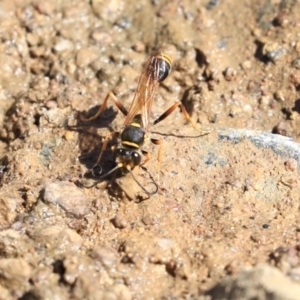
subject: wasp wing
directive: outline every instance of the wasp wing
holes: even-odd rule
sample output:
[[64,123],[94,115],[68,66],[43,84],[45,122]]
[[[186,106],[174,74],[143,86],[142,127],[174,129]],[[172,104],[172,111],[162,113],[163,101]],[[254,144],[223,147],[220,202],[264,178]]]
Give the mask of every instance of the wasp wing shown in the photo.
[[142,117],[143,127],[146,131],[148,128],[149,120],[151,112],[151,109],[157,87],[161,81],[162,81],[169,75],[171,68],[171,62],[169,57],[163,53],[159,53],[149,58],[145,66],[139,79],[138,87],[137,88],[130,108],[127,116],[124,123],[124,127],[131,123],[133,118],[138,114],[141,114]]

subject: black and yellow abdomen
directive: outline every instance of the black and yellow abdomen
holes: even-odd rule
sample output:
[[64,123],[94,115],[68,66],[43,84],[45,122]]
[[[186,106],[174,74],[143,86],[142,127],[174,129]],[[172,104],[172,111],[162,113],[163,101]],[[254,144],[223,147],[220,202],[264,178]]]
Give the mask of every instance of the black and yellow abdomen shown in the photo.
[[147,71],[149,77],[158,82],[162,82],[163,81],[167,78],[171,71],[172,65],[170,57],[166,54],[162,53],[159,53],[152,57],[152,58],[149,64]]

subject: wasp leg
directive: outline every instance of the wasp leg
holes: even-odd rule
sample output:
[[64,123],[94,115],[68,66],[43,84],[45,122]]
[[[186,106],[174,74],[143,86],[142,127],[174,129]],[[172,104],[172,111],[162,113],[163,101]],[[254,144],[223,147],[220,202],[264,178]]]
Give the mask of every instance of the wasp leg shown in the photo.
[[[158,176],[157,180],[159,180],[160,165],[162,154],[162,145],[163,145],[161,140],[153,139],[153,138],[149,140],[154,144],[157,145],[161,146],[159,148],[157,160],[158,161],[157,168],[157,172]],[[143,163],[140,164],[140,166],[142,166],[146,164],[151,158],[151,154],[144,150],[142,150],[142,154],[146,157]]]
[[145,165],[151,158],[150,152],[149,154],[147,151],[143,150],[141,150],[142,154],[145,156],[145,160],[139,165],[141,166]]
[[158,145],[159,145],[158,155],[157,159],[158,163],[157,162],[157,167],[158,181],[159,179],[160,169],[160,165],[162,154],[163,143],[162,140],[159,140],[151,138],[150,140],[153,144]]
[[[133,177],[135,180],[149,196],[152,195],[154,195],[158,190],[158,186],[157,182],[153,179],[152,175],[148,172],[146,168],[145,169],[143,168],[149,175],[152,181],[152,183],[155,187],[155,191],[151,192],[150,192],[140,185],[140,184],[134,177],[132,171],[131,173]],[[145,150],[141,150],[142,154],[146,157],[144,161],[138,166],[142,167],[145,164],[151,159],[151,155],[146,151]],[[157,179],[159,180],[159,174]]]
[[120,132],[110,132],[105,138],[103,142],[103,143],[100,154],[99,155],[96,163],[93,168],[94,168],[99,165],[100,162],[103,154],[107,147],[108,142],[111,138],[116,137],[118,137],[119,133]]
[[186,110],[184,106],[181,102],[176,102],[158,118],[154,121],[154,125],[160,122],[166,118],[167,118],[179,105],[181,109],[183,114],[187,121],[189,121],[193,127],[197,130],[202,134],[205,135],[211,132],[211,130],[204,130],[197,126],[197,124],[192,120],[190,116]]
[[117,107],[123,114],[125,116],[127,116],[128,112],[124,106],[123,106],[112,92],[109,92],[105,98],[105,99],[103,103],[95,115],[89,118],[85,118],[81,116],[80,115],[80,120],[84,122],[88,122],[96,119],[107,107],[107,103],[109,99],[111,99]]

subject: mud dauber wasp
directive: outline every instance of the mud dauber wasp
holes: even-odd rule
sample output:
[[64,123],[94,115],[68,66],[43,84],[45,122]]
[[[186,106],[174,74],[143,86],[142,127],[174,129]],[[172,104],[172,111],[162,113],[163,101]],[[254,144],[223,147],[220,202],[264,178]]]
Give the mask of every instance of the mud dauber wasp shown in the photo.
[[[150,154],[141,149],[148,137],[146,133],[148,130],[150,113],[156,90],[159,84],[167,78],[171,71],[172,65],[170,57],[166,54],[160,52],[150,57],[146,63],[139,80],[131,106],[128,110],[121,104],[113,93],[109,92],[100,108],[95,115],[89,118],[80,117],[82,121],[87,122],[96,119],[107,107],[109,98],[125,116],[125,120],[121,132],[110,132],[104,140],[101,151],[93,170],[98,170],[97,174],[101,174],[102,169],[99,164],[103,154],[107,147],[108,141],[113,138],[119,138],[119,144],[112,147],[115,155],[116,166],[111,170],[105,174],[97,178],[96,182],[89,186],[82,186],[88,188],[95,186],[100,181],[120,168],[125,173],[129,172],[137,183],[149,196],[155,194],[159,188],[157,184],[152,178],[152,182],[155,186],[155,190],[150,192],[142,186],[133,174],[132,170],[137,166],[142,166],[150,160]],[[191,123],[194,128],[204,135],[210,132],[199,128],[189,115],[181,101],[176,102],[158,118],[152,123],[154,125],[160,122],[170,115],[179,106],[185,118]],[[158,153],[158,172],[159,172],[162,153],[162,144],[161,140],[150,138],[151,143],[160,146]],[[142,163],[142,155],[146,157]]]

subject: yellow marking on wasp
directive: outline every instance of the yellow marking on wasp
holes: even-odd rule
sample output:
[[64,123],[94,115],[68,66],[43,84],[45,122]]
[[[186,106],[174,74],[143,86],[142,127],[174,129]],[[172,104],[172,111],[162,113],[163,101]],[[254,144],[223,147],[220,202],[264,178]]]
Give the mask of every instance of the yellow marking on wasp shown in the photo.
[[139,149],[140,147],[138,144],[127,141],[122,141],[122,145],[125,146],[129,146],[134,148]]
[[131,123],[130,126],[136,127],[140,127],[139,128],[142,126],[138,123]]
[[170,67],[172,66],[172,62],[170,57],[166,54],[161,53],[163,54],[159,54],[158,53],[157,58],[159,58],[167,62],[170,66]]

